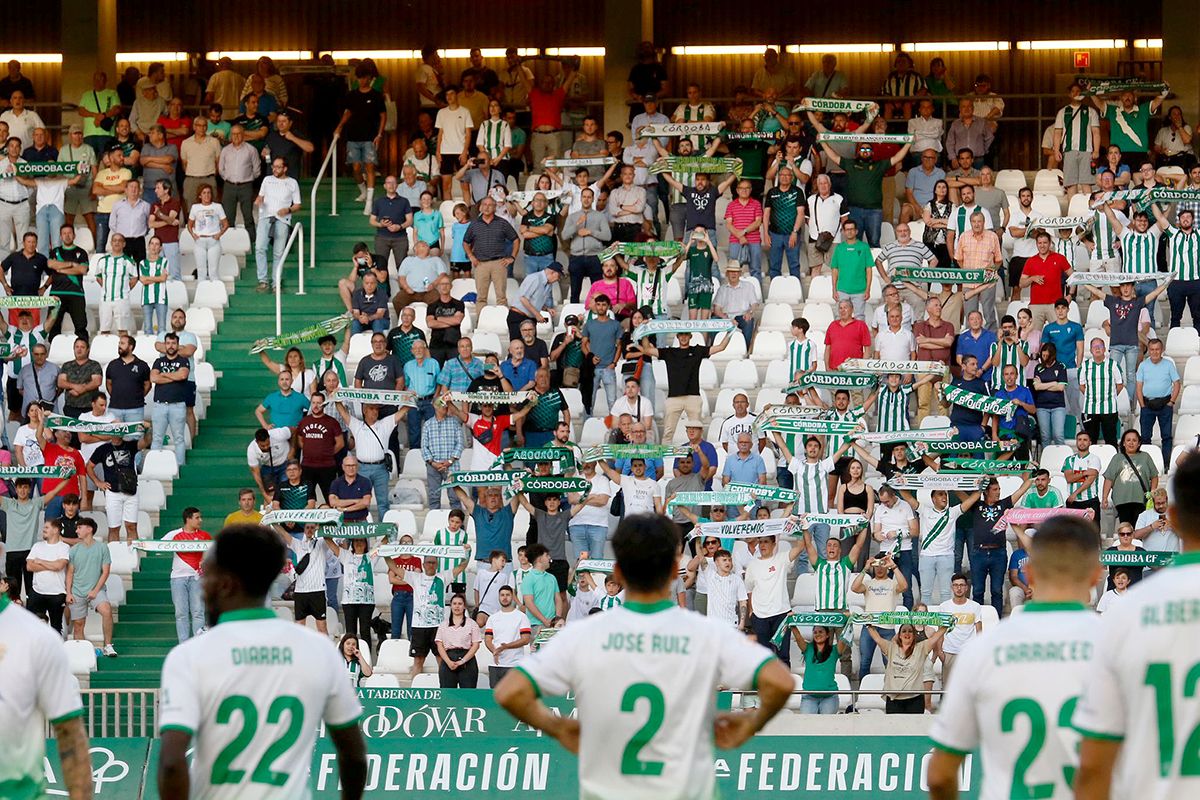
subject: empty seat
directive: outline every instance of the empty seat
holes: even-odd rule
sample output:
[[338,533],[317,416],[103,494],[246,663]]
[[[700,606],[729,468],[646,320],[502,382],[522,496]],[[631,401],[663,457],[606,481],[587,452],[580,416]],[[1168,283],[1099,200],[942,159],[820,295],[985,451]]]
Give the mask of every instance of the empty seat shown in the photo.
[[97,660],[95,652],[95,647],[90,641],[82,640],[71,640],[63,643],[71,673],[76,676],[85,676],[97,670]]
[[759,331],[778,331],[785,332],[789,331],[795,315],[790,305],[783,303],[768,303],[763,309],[758,327]]
[[1018,195],[1020,189],[1027,187],[1025,175],[1021,170],[1013,169],[1003,169],[997,173],[994,186],[1008,194]]
[[223,253],[231,254],[235,256],[242,256],[250,251],[250,239],[248,231],[244,228],[240,227],[230,227],[221,238],[221,249]]
[[801,316],[807,320],[810,326],[810,334],[813,329],[825,330],[834,322],[834,305],[823,302],[810,301],[804,304]]
[[795,306],[803,303],[803,294],[800,279],[791,275],[772,278],[768,292],[767,303],[784,303]]
[[406,674],[411,670],[413,660],[409,653],[410,641],[401,639],[389,639],[382,642],[378,650],[377,661],[374,668],[376,673]]
[[[1200,332],[1194,327],[1177,327],[1169,330],[1167,337],[1165,349],[1165,355],[1174,359],[1190,358],[1200,352]],[[1199,320],[1193,324],[1200,324]]]
[[165,449],[146,451],[141,473],[142,478],[149,480],[164,481],[174,480],[179,474],[179,467],[174,450]]
[[1195,385],[1200,384],[1200,355],[1192,355],[1187,358],[1182,378],[1184,385]]
[[785,359],[771,361],[767,365],[765,375],[762,384],[764,388],[768,387],[777,388],[785,388],[790,385],[792,376],[789,373],[789,362]]
[[380,672],[376,672],[370,676],[362,679],[359,685],[363,688],[400,688],[399,680],[396,674]]
[[216,331],[216,320],[211,308],[192,307],[188,309],[185,329],[199,336],[209,336]]
[[1032,210],[1036,216],[1054,217],[1062,215],[1062,206],[1060,200],[1061,195],[1039,193],[1035,193],[1032,204]]
[[832,303],[834,299],[831,276],[825,275],[812,276],[809,286],[807,298],[807,302],[815,302]]
[[746,389],[754,389],[758,383],[757,367],[753,361],[746,359],[729,362],[724,373],[723,383],[724,387],[740,387]]
[[754,362],[767,362],[786,357],[787,353],[787,344],[784,333],[777,331],[759,331],[754,339],[750,357]]
[[192,302],[193,306],[215,309],[222,309],[228,306],[229,302],[228,293],[224,283],[218,280],[199,281],[196,286],[195,295]]
[[1034,183],[1032,188],[1035,196],[1040,193],[1044,194],[1065,195],[1063,171],[1056,169],[1040,169],[1035,176]]
[[[138,486],[139,509],[149,512],[161,511],[166,505],[166,495],[161,483],[156,480],[140,480]],[[157,451],[170,453],[173,461],[174,453],[170,451]]]
[[1043,449],[1039,462],[1040,466],[1050,472],[1052,476],[1058,474],[1062,471],[1065,461],[1074,451],[1072,447],[1065,445],[1049,445]]

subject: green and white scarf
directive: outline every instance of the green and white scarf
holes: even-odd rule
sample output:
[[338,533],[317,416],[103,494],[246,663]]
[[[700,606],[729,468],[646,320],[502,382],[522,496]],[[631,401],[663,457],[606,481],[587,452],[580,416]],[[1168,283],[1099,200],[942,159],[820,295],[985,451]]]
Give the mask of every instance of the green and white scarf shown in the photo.
[[896,442],[940,442],[951,441],[958,432],[954,427],[918,429],[884,432],[864,432],[854,437],[859,441],[875,443]]
[[996,273],[990,270],[982,269],[961,269],[953,267],[937,267],[933,268],[925,267],[896,267],[893,276],[895,281],[953,284],[977,284],[990,282],[996,279]]
[[929,443],[916,442],[910,447],[909,458],[915,458],[924,455],[937,456],[957,454],[979,454],[1012,452],[1019,448],[1021,441],[1014,439],[996,442],[991,440],[971,441],[956,441]]
[[90,171],[90,164],[84,160],[77,163],[67,162],[33,162],[19,163],[15,165],[15,176],[31,178],[67,176],[72,176]]
[[1108,78],[1104,79],[1081,79],[1084,89],[1080,96],[1087,96],[1111,94],[1117,94],[1127,91],[1150,94],[1164,94],[1169,92],[1169,86],[1166,82],[1118,78]]
[[717,522],[707,522],[697,525],[690,534],[688,538],[712,537],[730,539],[743,539],[776,536],[789,536],[796,528],[796,519],[790,518]]
[[751,504],[753,499],[748,492],[737,490],[727,491],[706,491],[684,492],[677,493],[667,506],[668,512],[678,506],[699,507],[724,506],[746,506]]
[[267,350],[273,350],[286,349],[324,336],[338,333],[348,326],[350,321],[349,312],[336,317],[330,318],[293,332],[276,336],[261,338],[255,341],[250,351],[251,356]]
[[412,391],[400,390],[389,390],[340,387],[327,399],[331,402],[350,402],[416,408],[416,393]]
[[515,203],[523,208],[526,208],[531,205],[535,195],[540,194],[544,196],[548,202],[560,197],[563,193],[562,189],[519,191],[509,193],[508,200]]
[[947,371],[947,365],[939,361],[869,359],[861,358],[850,358],[842,362],[838,367],[838,371],[864,374],[872,374],[883,375],[895,373],[900,374],[934,375],[943,376]]
[[458,486],[463,487],[476,487],[480,486],[493,487],[511,487],[520,478],[528,476],[525,472],[512,470],[486,470],[482,471],[464,471],[451,473],[448,477],[446,485],[452,487]]
[[264,515],[261,520],[261,524],[265,526],[286,523],[328,525],[341,525],[343,521],[343,511],[326,507],[325,509],[309,509],[273,510]]
[[1098,286],[1118,286],[1124,283],[1138,283],[1144,281],[1164,281],[1169,279],[1173,273],[1161,272],[1143,273],[1117,272],[1086,272],[1078,271],[1072,273],[1067,279],[1067,286],[1085,285]]
[[830,512],[814,513],[801,514],[796,517],[798,529],[807,529],[814,525],[821,524],[834,528],[858,528],[864,526],[867,522],[867,518],[860,514],[843,514]]
[[946,402],[983,413],[1003,416],[1007,419],[1011,419],[1018,407],[1016,403],[1012,401],[976,393],[951,385],[944,385],[942,392]]
[[1170,566],[1178,555],[1178,553],[1163,551],[1127,551],[1105,550],[1100,552],[1099,560],[1101,565],[1113,567],[1123,566],[1136,567],[1150,567],[1154,568]]
[[375,554],[381,557],[390,558],[401,556],[431,557],[461,560],[467,551],[463,546],[453,545],[403,544],[386,544],[377,548]]
[[894,474],[886,481],[893,489],[916,490],[921,489],[955,491],[978,491],[990,478],[984,475],[960,473],[937,473],[926,472],[915,474]]
[[535,397],[536,393],[530,390],[512,392],[492,391],[462,392],[451,392],[441,397],[448,397],[452,402],[482,405],[519,405],[527,402]]
[[842,612],[812,612],[789,614],[780,624],[771,640],[772,644],[779,647],[786,638],[790,629],[797,627],[820,626],[834,628],[843,628],[850,620],[850,616]]
[[677,123],[651,124],[644,125],[638,130],[634,132],[638,138],[658,137],[680,137],[700,135],[713,135],[721,133],[726,126],[723,122],[716,121],[712,122],[699,122]]
[[583,451],[583,460],[588,463],[604,460],[612,460],[617,459],[682,457],[691,453],[691,448],[684,446],[652,444],[603,444],[590,447]]
[[648,169],[651,174],[673,173],[680,172],[695,174],[701,173],[712,174],[722,174],[731,173],[740,178],[743,170],[743,162],[741,158],[733,157],[673,156],[668,156],[656,160]]
[[553,158],[545,160],[545,166],[555,168],[573,168],[599,166],[607,166],[616,163],[616,159],[611,156],[600,156],[596,157],[570,158]]
[[398,534],[398,526],[394,523],[354,523],[349,525],[327,526],[320,527],[316,535],[318,538],[343,539],[392,538]]
[[955,618],[953,614],[935,612],[893,611],[887,612],[855,613],[852,620],[855,624],[896,626],[908,624],[917,627],[933,626],[949,628],[955,626]]
[[639,325],[633,332],[632,339],[637,342],[649,335],[687,333],[691,334],[704,333],[720,333],[734,330],[737,326],[733,320],[725,319],[709,319],[707,320],[650,320]]
[[132,548],[150,554],[201,553],[207,551],[215,542],[211,540],[186,540],[182,541],[166,540],[139,540],[130,544]]
[[1025,227],[1025,238],[1034,238],[1039,230],[1056,230],[1085,228],[1093,223],[1095,213],[1083,215],[1051,217],[1033,217],[1028,220]]
[[844,113],[848,114],[865,113],[865,118],[862,124],[866,127],[878,114],[878,104],[872,101],[854,100],[847,100],[835,98],[824,98],[810,97],[804,102],[794,106],[791,112],[810,111],[825,113]]
[[848,132],[838,132],[826,131],[818,134],[817,142],[836,142],[871,143],[910,144],[914,139],[913,134],[883,134]]
[[1075,516],[1087,519],[1093,519],[1095,515],[1093,510],[1089,508],[1082,509],[1076,508],[1009,508],[993,526],[993,531],[999,531],[1010,525],[1039,525],[1047,519],[1057,516]]
[[756,420],[755,427],[764,432],[776,432],[788,434],[829,436],[845,436],[854,434],[863,429],[863,422],[856,420],[819,419],[804,417],[777,417],[768,420],[760,426]]
[[603,559],[584,559],[579,562],[576,567],[576,573],[586,572],[611,574],[615,565],[615,560]]
[[578,492],[587,493],[591,487],[591,482],[584,477],[545,476],[531,476],[522,478],[515,487],[526,493],[540,493],[549,494],[574,493]]
[[673,258],[679,255],[683,249],[679,241],[652,241],[650,242],[616,242],[598,254],[597,258],[603,262],[611,259],[618,253],[626,257],[643,257]]
[[759,141],[772,143],[786,136],[786,132],[782,130],[771,132],[764,131],[744,132],[728,132],[721,134],[721,138],[728,142],[745,141]]
[[1013,474],[1027,471],[1033,468],[1031,462],[985,459],[947,459],[941,463],[942,469],[947,470],[985,474]]
[[744,492],[750,495],[754,500],[759,501],[781,502],[787,504],[794,504],[798,499],[798,493],[794,490],[773,486],[730,482],[725,487],[727,491]]
[[531,645],[531,650],[536,651],[542,647],[562,629],[547,627],[540,627],[535,635]]
[[56,296],[28,295],[7,295],[0,298],[0,308],[13,309],[38,309],[48,307],[57,307],[60,303],[60,299]]
[[817,370],[803,374],[800,383],[786,388],[785,393],[801,392],[810,388],[849,389],[865,389],[872,388],[878,384],[878,376],[847,373],[836,371],[826,371]]
[[74,466],[60,465],[20,466],[13,466],[0,466],[0,479],[13,480],[22,478],[37,479],[47,478],[56,479],[63,479],[71,477],[75,474]]
[[572,457],[573,453],[570,449],[558,447],[546,447],[542,448],[508,448],[500,454],[498,461],[501,465],[508,465],[515,462],[542,463],[549,463],[561,461]]
[[114,437],[140,434],[150,424],[146,421],[133,423],[101,422],[88,422],[57,414],[49,414],[44,421],[44,427],[51,430],[64,430],[92,435]]
[[1134,188],[1130,189],[1123,189],[1102,193],[1097,197],[1091,201],[1091,209],[1099,209],[1106,204],[1117,201],[1126,201],[1139,202],[1149,197],[1151,190],[1143,188]]

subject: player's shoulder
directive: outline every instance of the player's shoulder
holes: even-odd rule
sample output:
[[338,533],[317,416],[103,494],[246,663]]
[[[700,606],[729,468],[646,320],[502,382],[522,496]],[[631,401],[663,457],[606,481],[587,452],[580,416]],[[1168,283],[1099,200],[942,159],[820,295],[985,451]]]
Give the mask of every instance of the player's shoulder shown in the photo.
[[0,615],[0,641],[21,642],[21,647],[15,649],[27,651],[31,654],[54,653],[62,650],[63,644],[62,639],[48,626],[25,608],[14,603],[7,603]]

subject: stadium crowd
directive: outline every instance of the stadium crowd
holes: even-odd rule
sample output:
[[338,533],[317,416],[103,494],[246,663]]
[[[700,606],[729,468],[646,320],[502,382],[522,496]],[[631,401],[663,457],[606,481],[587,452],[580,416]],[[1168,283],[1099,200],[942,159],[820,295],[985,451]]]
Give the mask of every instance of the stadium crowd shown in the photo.
[[[671,109],[669,75],[648,46],[629,75],[630,127],[586,113],[587,87],[573,58],[487,65],[480,54],[455,82],[429,49],[416,72],[421,108],[397,175],[378,169],[387,116],[384,80],[368,58],[357,64],[331,119],[308,119],[314,142],[297,131],[283,81],[266,58],[247,79],[223,60],[208,84],[206,113],[188,116],[157,68],[133,80],[130,103],[99,72],[60,148],[23,113],[20,89],[4,95],[0,232],[5,294],[58,298],[49,310],[31,303],[9,309],[6,399],[15,432],[0,455],[16,468],[71,464],[71,476],[1,485],[8,592],[80,639],[89,608],[104,617],[103,653],[113,656],[106,541],[138,539],[138,473],[146,453],[168,449],[181,466],[193,435],[201,340],[167,293],[167,281],[217,282],[239,212],[264,293],[301,201],[296,175],[336,132],[361,189],[363,241],[349,255],[332,332],[261,359],[278,383],[251,414],[261,426],[247,446],[248,482],[226,523],[258,522],[266,512],[337,509],[344,524],[400,521],[399,543],[463,548],[464,556],[380,556],[376,540],[321,538],[318,524],[283,522],[277,528],[295,557],[276,593],[324,633],[339,613],[340,651],[356,682],[387,662],[404,664],[416,686],[432,653],[444,687],[496,682],[546,632],[624,602],[605,550],[609,531],[624,514],[669,514],[687,537],[675,592],[679,604],[745,629],[804,675],[803,712],[837,712],[837,674],[887,692],[887,711],[919,714],[934,703],[930,690],[981,627],[1033,599],[1024,559],[1042,511],[1062,508],[1089,517],[1116,551],[1178,552],[1163,479],[1183,452],[1200,444],[1200,338],[1182,319],[1200,313],[1200,175],[1183,115],[1172,106],[1152,137],[1166,93],[1094,95],[1073,83],[1042,147],[1051,169],[1024,171],[997,158],[1005,105],[983,74],[966,93],[936,57],[923,77],[904,53],[881,85],[884,102],[856,101],[832,55],[803,83],[769,49],[751,83],[720,111],[694,83]],[[180,641],[203,632],[198,553],[175,554],[170,581]],[[952,625],[787,625],[794,612],[888,613],[898,609],[953,614]],[[52,414],[98,424],[149,422],[149,431],[101,436],[46,426]],[[1148,568],[1116,565],[1094,599],[1105,612]],[[104,368],[89,352],[88,308],[96,308],[96,331],[121,337]],[[86,162],[77,174],[14,175],[17,164]],[[402,404],[338,399],[342,389],[409,393]],[[166,540],[209,539],[197,507]],[[46,360],[68,316],[74,331],[70,359]],[[957,96],[957,119],[936,119],[934,100]],[[86,515],[102,490],[107,531]],[[562,477],[571,491],[524,490]],[[1183,200],[1155,200],[1153,188],[1183,190]],[[390,639],[408,640],[399,659]]]

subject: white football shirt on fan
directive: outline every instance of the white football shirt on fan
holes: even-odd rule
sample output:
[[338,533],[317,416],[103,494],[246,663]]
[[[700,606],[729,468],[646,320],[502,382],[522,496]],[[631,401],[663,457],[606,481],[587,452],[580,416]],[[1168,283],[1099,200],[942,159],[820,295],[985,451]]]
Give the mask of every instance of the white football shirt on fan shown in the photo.
[[1100,617],[1081,604],[1029,602],[1022,613],[1009,618],[966,645],[955,664],[956,680],[951,682],[930,734],[935,747],[961,756],[979,748],[984,776],[979,800],[1007,800],[1011,797],[1069,797],[1078,759],[1079,734],[1070,726],[1072,714],[1084,686],[1087,669],[1095,651]]
[[277,617],[271,609],[246,609],[225,613],[211,630],[170,650],[163,667],[159,731],[182,730],[193,736],[194,757],[190,771],[192,800],[276,800],[310,797],[308,776],[320,722],[333,729],[356,725],[362,709],[341,659],[329,639]]
[[[1160,570],[1131,587],[1121,600],[1101,617],[1097,653],[1084,679],[1085,690],[1073,722],[1085,737],[1123,741],[1114,771],[1111,797],[1184,798],[1200,796],[1200,775],[1195,768],[1195,742],[1200,733],[1200,702],[1196,695],[1200,641],[1200,553],[1188,552],[1177,555],[1171,567]],[[1163,730],[1173,731],[1173,744],[1160,738]]]
[[58,724],[83,714],[78,683],[71,673],[61,637],[50,627],[20,606],[12,603],[7,596],[0,596],[0,718],[4,721],[0,728],[0,794],[9,797],[42,797],[46,788],[45,743],[47,721]]
[[715,714],[716,686],[756,687],[759,670],[775,656],[729,625],[680,608],[668,599],[652,604],[632,602],[567,626],[542,648],[514,668],[527,676],[540,694],[561,695],[574,691],[581,727],[579,757],[580,797],[586,800],[704,800],[715,795],[712,724]]

